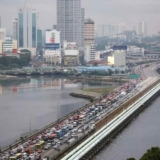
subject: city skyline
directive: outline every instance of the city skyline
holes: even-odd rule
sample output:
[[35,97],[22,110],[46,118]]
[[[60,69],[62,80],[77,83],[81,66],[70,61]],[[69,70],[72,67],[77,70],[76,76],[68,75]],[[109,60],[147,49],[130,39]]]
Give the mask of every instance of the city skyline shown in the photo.
[[[160,4],[160,1],[154,0],[146,0],[134,1],[134,2],[130,0],[118,0],[120,1],[108,0],[109,1],[103,0],[98,1],[96,0],[88,0],[86,1],[82,0],[82,7],[85,8],[85,15],[87,19],[89,17],[94,20],[96,28],[97,28],[97,26],[105,23],[106,24],[113,24],[124,23],[128,26],[127,28],[131,29],[136,26],[137,23],[141,21],[146,21],[147,23],[148,29],[148,33],[149,35],[154,34],[158,34],[156,33],[160,30],[160,26],[158,20],[160,16],[160,12],[159,8]],[[56,0],[45,0],[47,1],[39,0],[34,0],[32,1],[31,2],[32,8],[35,8],[39,14],[38,19],[38,27],[42,29],[42,30],[50,28],[52,28],[53,24],[56,24]],[[18,8],[20,8],[24,6],[24,0],[11,0],[13,1],[0,0],[0,12],[2,27],[6,28],[7,32],[7,33],[12,34],[12,21],[16,18],[18,17],[17,12]]]

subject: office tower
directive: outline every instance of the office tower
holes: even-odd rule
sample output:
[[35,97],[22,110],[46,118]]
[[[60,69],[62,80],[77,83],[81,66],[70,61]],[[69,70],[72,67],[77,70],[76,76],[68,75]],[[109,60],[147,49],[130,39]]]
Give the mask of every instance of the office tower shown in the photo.
[[6,29],[4,28],[0,28],[0,40],[5,41],[6,39]]
[[103,37],[107,36],[107,25],[98,25],[97,32],[97,36],[99,37]]
[[84,47],[85,45],[94,44],[94,38],[95,40],[94,33],[94,21],[89,18],[87,19],[85,19],[84,26]]
[[13,20],[13,40],[18,40],[18,19],[14,19],[16,20]]
[[0,17],[0,29],[1,27],[1,15]]
[[37,47],[38,51],[41,51],[42,49],[42,42],[43,44],[42,40],[43,42],[42,34],[42,30],[41,29],[37,29]]
[[141,23],[140,21],[137,25],[137,31],[136,29],[137,35],[143,36],[141,37],[145,37],[147,34],[147,23],[143,21]]
[[119,31],[117,32],[121,33],[125,33],[123,32],[126,31],[126,25],[123,23],[121,23],[117,26],[119,26]]
[[20,48],[35,48],[37,44],[37,13],[35,9],[30,8],[26,7],[28,8],[22,8],[18,10],[18,44]]
[[57,30],[57,25],[53,25],[53,29]]
[[78,47],[83,47],[83,40],[84,32],[83,34],[84,20],[84,9],[81,8],[81,0],[57,0],[57,26],[61,33],[61,43],[62,45],[64,40],[65,40],[69,42],[76,42],[78,45]]

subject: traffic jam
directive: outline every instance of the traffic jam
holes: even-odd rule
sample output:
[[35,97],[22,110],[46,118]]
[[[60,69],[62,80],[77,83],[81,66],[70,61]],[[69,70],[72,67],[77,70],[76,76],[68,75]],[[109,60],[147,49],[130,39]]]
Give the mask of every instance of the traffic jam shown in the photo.
[[141,88],[143,88],[145,84],[143,83],[142,79],[137,79],[126,83],[123,85],[115,89],[109,93],[104,97],[99,99],[98,102],[93,105],[91,105],[87,107],[85,107],[80,111],[75,112],[75,114],[71,116],[66,118],[65,120],[57,122],[57,124],[53,127],[46,130],[42,133],[37,135],[13,148],[11,146],[9,150],[5,152],[0,154],[0,160],[18,160],[47,160],[51,158],[51,154],[46,154],[51,150],[53,151],[52,158],[54,153],[59,153],[56,151],[60,151],[69,146],[71,146],[81,139],[81,138],[86,136],[94,130],[95,125],[100,119],[109,114],[114,110],[116,109],[136,94],[141,91]]

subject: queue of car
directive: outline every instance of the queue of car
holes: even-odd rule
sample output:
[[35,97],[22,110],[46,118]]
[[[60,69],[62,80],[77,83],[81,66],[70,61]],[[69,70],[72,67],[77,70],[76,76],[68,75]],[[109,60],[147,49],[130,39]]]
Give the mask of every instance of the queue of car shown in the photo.
[[57,122],[57,124],[51,128],[47,129],[40,134],[37,135],[26,141],[14,148],[10,148],[10,150],[0,155],[0,160],[11,159],[9,160],[14,160],[21,159],[25,160],[29,159],[34,160],[41,160],[42,158],[45,160],[50,158],[48,157],[41,157],[42,153],[51,149],[60,150],[62,145],[64,144],[71,145],[74,143],[83,136],[84,136],[88,133],[94,130],[95,124],[97,122],[103,117],[105,116],[117,108],[127,100],[128,100],[136,94],[137,94],[141,86],[136,84],[143,80],[141,79],[137,79],[139,80],[133,80],[115,89],[107,95],[101,99],[95,104],[87,107],[85,107],[80,111],[75,112],[72,116],[67,117],[65,120]]

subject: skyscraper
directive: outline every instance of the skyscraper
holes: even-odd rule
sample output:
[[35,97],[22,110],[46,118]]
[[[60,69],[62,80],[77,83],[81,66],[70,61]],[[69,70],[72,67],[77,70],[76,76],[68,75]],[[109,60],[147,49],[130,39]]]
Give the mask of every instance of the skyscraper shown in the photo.
[[42,30],[41,29],[37,29],[37,47],[38,51],[41,51],[42,49],[42,43],[43,45],[42,38],[43,40],[42,35]]
[[121,23],[117,26],[119,26],[119,31],[117,32],[121,33],[125,33],[123,32],[126,31],[126,25],[123,23]]
[[87,45],[96,43],[94,41],[95,38],[94,37],[94,21],[89,18],[87,19],[85,19],[84,26],[84,46]]
[[13,40],[18,40],[18,19],[14,19],[16,20],[13,20]]
[[0,40],[5,41],[6,39],[6,29],[4,28],[0,28]]
[[19,47],[26,48],[35,48],[37,44],[37,13],[35,9],[30,8],[26,7],[28,8],[22,8],[18,10],[18,43]]
[[76,42],[78,45],[78,47],[83,47],[84,45],[83,39],[84,33],[83,29],[84,25],[84,9],[81,8],[81,0],[57,0],[57,26],[61,33],[61,35],[60,40],[61,38],[61,44],[63,44],[63,41],[66,40],[69,42]]
[[0,29],[1,27],[1,15],[0,17]]
[[146,22],[142,21],[143,22],[139,22],[137,25],[137,31],[136,29],[137,34],[143,37],[145,37],[147,34],[147,26]]

